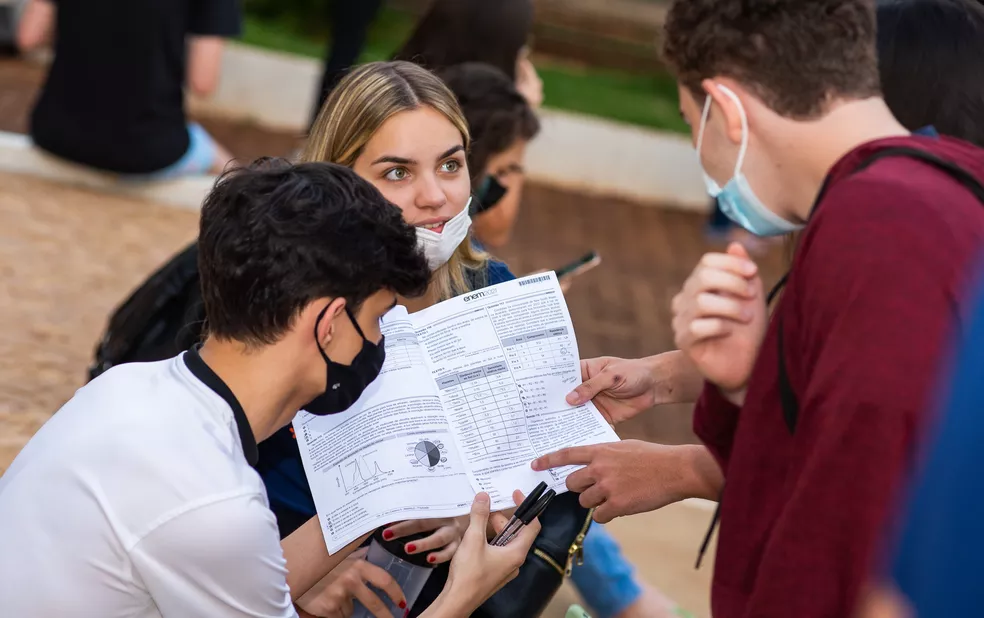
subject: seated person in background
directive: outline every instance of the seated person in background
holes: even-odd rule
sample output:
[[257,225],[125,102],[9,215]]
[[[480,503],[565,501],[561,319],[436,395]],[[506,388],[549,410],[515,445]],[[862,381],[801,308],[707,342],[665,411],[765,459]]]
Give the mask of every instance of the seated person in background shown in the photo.
[[468,165],[478,204],[473,204],[473,235],[482,246],[495,249],[503,246],[510,240],[519,210],[524,180],[524,161],[527,144],[539,133],[540,123],[533,110],[508,76],[493,66],[481,63],[466,63],[448,68],[439,74],[457,98],[472,135],[473,145],[468,155]]
[[[0,605],[9,616],[298,616],[293,603],[363,540],[329,557],[317,518],[313,518],[282,542],[257,470],[257,444],[290,422],[300,408],[322,415],[343,412],[377,376],[385,356],[379,318],[395,305],[398,295],[417,296],[427,288],[430,272],[413,229],[379,192],[346,167],[317,163],[294,166],[272,160],[224,176],[203,203],[199,240],[199,262],[209,333],[205,343],[168,360],[117,366],[82,388],[26,445],[0,482]],[[467,615],[516,573],[540,527],[536,523],[512,544],[499,548],[486,544],[489,498],[479,493],[445,590],[424,616],[452,618]],[[506,520],[500,513],[491,520],[500,529]]]
[[197,95],[206,97],[216,89],[225,37],[237,36],[241,24],[238,0],[133,0],[118,2],[111,0],[29,0],[19,25],[18,46],[25,51],[45,46],[54,35],[55,58],[31,117],[30,134],[37,146],[61,158],[102,170],[145,179],[161,179],[179,176],[220,172],[232,158],[201,126],[187,121],[184,106],[184,85]]

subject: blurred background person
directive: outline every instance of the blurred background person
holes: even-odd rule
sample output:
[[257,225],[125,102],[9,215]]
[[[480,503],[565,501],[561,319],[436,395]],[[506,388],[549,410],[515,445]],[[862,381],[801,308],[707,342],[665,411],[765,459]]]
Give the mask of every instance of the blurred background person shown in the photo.
[[914,131],[930,126],[942,134],[959,138],[984,148],[984,80],[981,75],[984,58],[984,4],[977,0],[878,0],[878,48],[881,80],[885,98],[896,118],[907,128]]
[[471,62],[450,67],[439,74],[455,95],[471,129],[473,143],[468,155],[469,169],[477,202],[473,209],[473,236],[484,248],[495,249],[509,243],[519,210],[525,176],[524,162],[527,145],[539,133],[540,123],[532,108],[516,88],[514,82],[504,72],[488,64]]
[[984,516],[984,498],[972,488],[978,484],[984,460],[980,446],[984,439],[984,344],[984,285],[978,285],[974,310],[966,317],[969,325],[949,369],[951,374],[943,394],[938,427],[933,433],[898,526],[897,544],[891,549],[886,583],[874,588],[860,611],[862,618],[937,618],[978,615],[984,605],[984,590],[978,577],[984,568],[984,546],[977,541],[980,522]]
[[315,121],[328,94],[349,69],[357,63],[361,52],[365,44],[368,31],[383,5],[383,0],[330,0],[329,12],[331,28],[331,40],[327,48],[322,77],[315,104],[312,111],[311,124]]
[[[984,434],[979,412],[984,406],[984,278],[979,281],[975,310],[966,319],[969,325],[950,366],[936,427],[919,462],[914,485],[910,491],[890,549],[884,578],[889,580],[872,591],[860,613],[865,618],[937,617],[976,614],[984,602],[984,596],[975,576],[981,571],[983,552],[972,542],[984,509],[984,503],[966,489],[975,484],[982,464],[979,446]],[[977,76],[984,53],[984,5],[974,0],[880,0],[878,6],[878,41],[883,89],[894,114],[908,128],[953,136],[984,147],[984,83]]]
[[415,62],[437,73],[451,66],[467,62],[483,62],[497,68],[513,80],[518,90],[533,108],[538,108],[543,102],[542,83],[529,57],[529,43],[533,25],[534,9],[532,0],[435,0],[421,19],[413,33],[393,59]]
[[131,0],[122,3],[111,0],[29,0],[18,27],[18,45],[23,52],[54,44],[55,57],[31,117],[30,132],[35,145],[64,159],[106,171],[143,179],[163,179],[177,176],[220,172],[232,157],[214,141],[200,125],[187,121],[184,102],[184,87],[204,98],[214,91],[218,83],[225,38],[239,35],[241,18],[238,0]]
[[17,43],[17,25],[24,2],[24,0],[0,0],[0,58],[7,56],[16,56],[18,52]]

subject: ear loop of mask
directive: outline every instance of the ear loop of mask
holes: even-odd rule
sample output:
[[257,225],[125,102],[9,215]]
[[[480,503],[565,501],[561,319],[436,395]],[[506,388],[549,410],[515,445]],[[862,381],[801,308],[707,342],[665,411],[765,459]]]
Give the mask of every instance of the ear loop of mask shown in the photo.
[[[724,85],[719,84],[715,84],[723,93],[733,100],[738,109],[741,123],[742,135],[738,157],[735,166],[733,177],[737,177],[741,169],[747,150],[749,138],[747,115],[739,98],[734,92]],[[702,113],[700,130],[698,135],[697,146],[698,157],[702,150],[702,143],[712,102],[712,97],[707,93],[704,109]]]
[[[330,302],[318,315],[314,327],[314,337],[320,353],[325,361],[330,363],[332,362],[325,352],[318,336],[318,329],[321,321],[324,317],[330,307]],[[360,326],[348,306],[347,304],[344,309],[359,336],[365,341],[367,340]]]

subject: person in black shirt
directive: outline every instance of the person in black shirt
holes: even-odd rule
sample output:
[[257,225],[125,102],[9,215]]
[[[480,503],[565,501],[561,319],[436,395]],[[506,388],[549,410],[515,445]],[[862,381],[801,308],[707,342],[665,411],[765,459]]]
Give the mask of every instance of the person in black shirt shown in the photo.
[[29,0],[19,27],[18,44],[23,51],[45,45],[54,32],[55,58],[31,117],[30,133],[37,146],[61,158],[115,173],[154,179],[221,171],[231,157],[198,125],[187,121],[184,106],[184,85],[200,97],[210,94],[217,85],[224,39],[239,34],[241,17],[238,0]]

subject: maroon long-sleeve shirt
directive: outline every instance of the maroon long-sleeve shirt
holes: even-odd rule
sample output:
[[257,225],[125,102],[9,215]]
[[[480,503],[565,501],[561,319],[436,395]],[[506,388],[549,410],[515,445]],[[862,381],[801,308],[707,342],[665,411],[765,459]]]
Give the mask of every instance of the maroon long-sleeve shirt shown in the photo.
[[[829,172],[828,187],[800,241],[787,286],[773,316],[740,412],[708,385],[695,411],[695,430],[717,458],[725,474],[720,533],[712,591],[714,618],[844,618],[850,616],[883,537],[897,489],[904,480],[950,337],[956,328],[972,265],[984,246],[984,207],[967,189],[926,163],[907,158],[887,158],[858,173],[851,174],[866,155],[888,146],[915,146],[956,163],[984,180],[984,151],[955,140],[912,137],[876,141],[847,154]],[[777,317],[782,316],[785,365],[800,406],[794,435],[786,426],[778,393]]]

